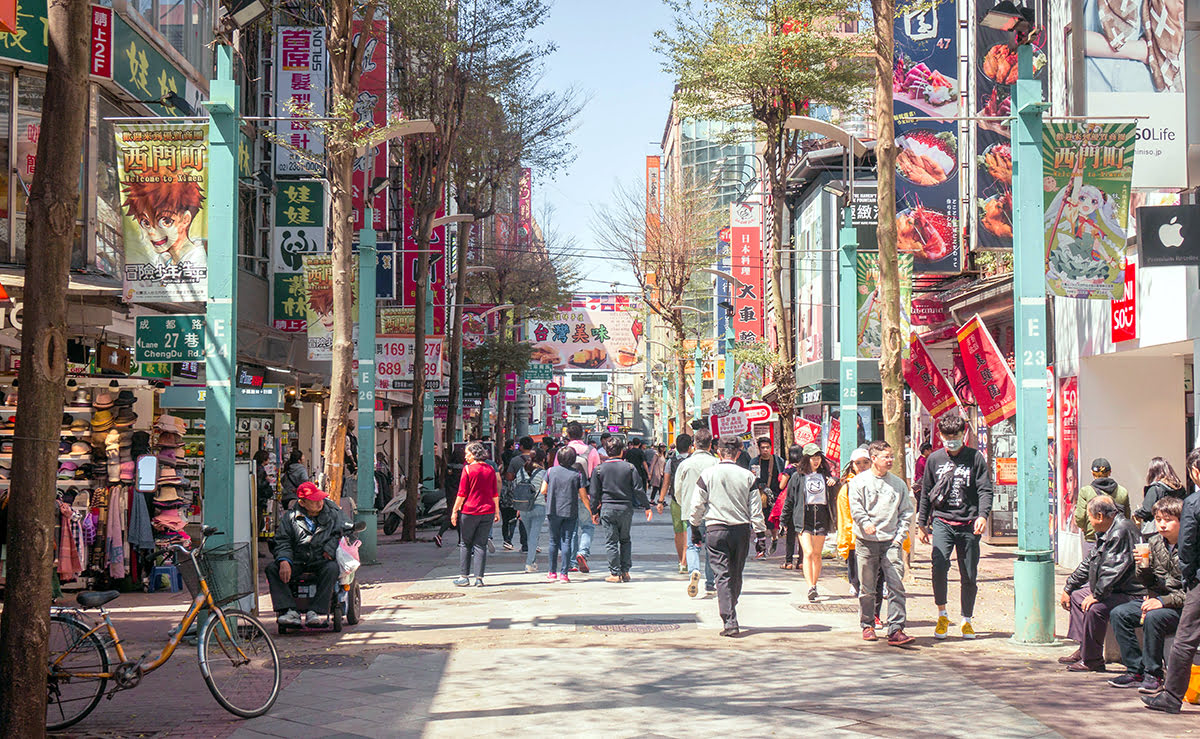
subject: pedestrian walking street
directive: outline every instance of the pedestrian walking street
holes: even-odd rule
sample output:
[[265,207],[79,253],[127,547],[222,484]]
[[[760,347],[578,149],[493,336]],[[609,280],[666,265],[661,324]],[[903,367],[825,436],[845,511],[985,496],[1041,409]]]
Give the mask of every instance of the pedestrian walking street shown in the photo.
[[[315,631],[276,639],[285,670],[282,697],[267,716],[245,722],[232,717],[213,702],[189,653],[103,705],[66,736],[141,737],[456,737],[469,736],[726,737],[730,736],[911,737],[958,736],[987,737],[1114,736],[1138,727],[1138,735],[1178,736],[1200,729],[1200,710],[1187,704],[1179,717],[1145,711],[1135,691],[1118,691],[1103,684],[1111,675],[1066,673],[1056,661],[1075,644],[1028,650],[1011,643],[1013,549],[984,547],[974,641],[963,640],[952,627],[949,639],[934,641],[928,548],[918,544],[909,589],[907,630],[917,641],[903,648],[861,641],[857,600],[850,598],[843,562],[827,555],[818,603],[810,604],[801,572],[780,569],[783,554],[748,562],[737,638],[721,638],[715,597],[687,597],[687,577],[678,573],[669,515],[634,523],[632,582],[606,583],[602,531],[598,529],[589,574],[573,573],[571,584],[547,583],[544,552],[537,573],[524,573],[524,554],[499,547],[488,559],[485,587],[455,588],[458,560],[454,531],[439,550],[425,531],[415,544],[381,536],[381,564],[360,568],[365,620],[339,634]],[[132,653],[161,637],[175,614],[161,606],[162,597],[131,595],[118,599],[113,619],[134,629]],[[957,573],[951,570],[950,615],[956,620]],[[262,611],[275,630],[264,586]],[[186,593],[179,593],[170,608],[185,608]],[[1066,613],[1060,611],[1058,634],[1066,633]]]

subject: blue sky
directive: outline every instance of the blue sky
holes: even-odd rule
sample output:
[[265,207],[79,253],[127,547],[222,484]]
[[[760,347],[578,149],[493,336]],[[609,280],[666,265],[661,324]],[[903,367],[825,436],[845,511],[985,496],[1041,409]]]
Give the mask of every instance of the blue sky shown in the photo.
[[[555,40],[559,49],[548,59],[542,84],[549,89],[564,89],[572,84],[592,96],[573,139],[577,153],[576,161],[550,181],[535,172],[534,213],[540,213],[544,202],[553,206],[558,231],[575,235],[583,255],[601,253],[590,227],[594,208],[608,201],[616,184],[642,181],[645,155],[657,154],[669,107],[673,80],[662,71],[662,59],[653,49],[653,32],[669,26],[671,15],[659,0],[556,0],[545,24],[534,35],[539,40]],[[581,271],[588,280],[580,284],[580,291],[607,292],[612,281],[627,283],[617,289],[624,291],[632,289],[632,271],[617,261],[585,258]]]

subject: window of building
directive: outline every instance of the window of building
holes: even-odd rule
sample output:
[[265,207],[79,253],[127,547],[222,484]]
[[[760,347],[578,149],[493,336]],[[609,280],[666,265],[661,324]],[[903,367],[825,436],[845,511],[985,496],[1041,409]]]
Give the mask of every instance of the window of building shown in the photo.
[[212,52],[208,45],[212,39],[213,7],[216,0],[137,0],[129,4],[148,24],[154,28],[203,76],[210,75],[212,66]]
[[116,143],[113,122],[107,119],[126,115],[113,98],[103,92],[99,97],[99,124],[98,128],[96,186],[97,191],[96,206],[96,268],[106,274],[116,277],[121,276],[124,266],[124,248],[122,214],[118,188]]

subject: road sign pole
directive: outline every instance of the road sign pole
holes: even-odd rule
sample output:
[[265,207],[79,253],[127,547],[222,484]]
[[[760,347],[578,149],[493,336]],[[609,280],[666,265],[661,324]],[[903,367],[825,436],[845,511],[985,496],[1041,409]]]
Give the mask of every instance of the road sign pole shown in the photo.
[[357,520],[365,522],[366,527],[359,537],[362,543],[360,557],[363,563],[372,564],[377,562],[377,512],[375,508],[374,479],[375,432],[376,338],[377,329],[376,312],[377,233],[374,227],[374,208],[365,207],[359,238],[359,292],[358,391]]

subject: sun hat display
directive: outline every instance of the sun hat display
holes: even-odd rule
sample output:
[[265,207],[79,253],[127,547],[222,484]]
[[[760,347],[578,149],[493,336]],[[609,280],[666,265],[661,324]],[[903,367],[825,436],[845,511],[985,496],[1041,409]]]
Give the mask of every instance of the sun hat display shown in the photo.
[[69,452],[71,457],[81,458],[85,458],[90,456],[92,452],[92,447],[89,443],[82,441],[77,441],[71,444]]
[[167,465],[174,466],[177,461],[177,448],[162,448],[157,454],[157,458],[159,462]]
[[128,389],[121,389],[114,401],[115,406],[129,407],[135,404],[136,398],[132,390]]
[[13,448],[14,443],[12,439],[5,439],[0,441],[0,454],[12,454]]
[[163,414],[156,421],[155,426],[158,430],[182,435],[186,433],[187,427],[185,422],[179,417]]
[[59,479],[68,480],[73,479],[78,468],[76,463],[67,461],[61,464],[57,475]]
[[70,432],[78,434],[84,434],[88,432],[90,428],[90,425],[87,419],[81,418],[75,418],[70,425]]
[[182,478],[178,474],[174,468],[169,466],[160,466],[158,478],[158,482],[160,485],[167,484],[178,484],[182,482]]
[[71,407],[83,408],[87,408],[91,406],[91,402],[86,389],[81,388],[76,390],[70,403]]
[[127,461],[123,459],[120,464],[120,481],[125,482],[131,481],[134,479],[136,470],[135,463],[131,460]]
[[154,498],[155,502],[163,503],[180,500],[177,488],[173,485],[163,485],[158,487]]
[[157,445],[161,447],[176,448],[182,445],[182,438],[178,433],[168,432],[163,432],[159,434]]
[[110,409],[113,405],[113,396],[108,391],[101,391],[96,394],[92,404],[95,409]]
[[98,410],[92,415],[91,424],[94,431],[106,431],[114,426],[114,418],[112,412],[108,410]]

